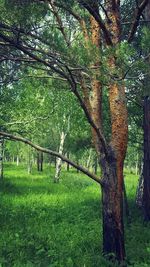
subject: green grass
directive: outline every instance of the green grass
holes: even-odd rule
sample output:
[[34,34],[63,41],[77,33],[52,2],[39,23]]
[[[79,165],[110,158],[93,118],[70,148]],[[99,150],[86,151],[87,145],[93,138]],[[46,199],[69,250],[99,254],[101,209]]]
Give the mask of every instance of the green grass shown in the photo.
[[[82,174],[77,174],[76,171],[62,172],[62,181],[58,184],[53,184],[54,169],[47,166],[42,174],[38,173],[34,169],[31,175],[27,175],[25,167],[21,166],[17,167],[12,164],[6,164],[5,169],[5,177],[4,181],[0,186],[0,247],[0,266],[5,267],[34,267],[110,267],[116,265],[108,263],[101,255],[102,247],[102,227],[100,197],[100,187]],[[144,226],[140,213],[135,206],[135,194],[137,183],[137,176],[126,174],[126,182],[132,222],[125,225],[127,258],[131,266],[138,267],[146,267],[150,266],[150,233],[148,224]]]

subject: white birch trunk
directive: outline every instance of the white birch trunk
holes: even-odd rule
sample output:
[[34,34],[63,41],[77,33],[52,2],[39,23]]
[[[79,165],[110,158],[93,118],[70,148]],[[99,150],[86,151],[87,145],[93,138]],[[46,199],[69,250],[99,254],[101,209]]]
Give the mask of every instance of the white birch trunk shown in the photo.
[[89,150],[89,155],[87,161],[87,169],[91,168],[90,167],[91,159],[92,153],[92,149]]
[[19,156],[17,155],[16,165],[19,166]]
[[28,174],[31,174],[32,170],[32,157],[30,147],[28,149],[28,155],[27,164],[27,168]]
[[[56,161],[56,169],[54,178],[54,182],[57,183],[59,182],[60,175],[62,164],[62,160],[59,158],[57,158]],[[66,133],[65,135],[64,131],[61,132],[60,141],[59,150],[59,154],[63,154],[64,144],[65,139],[66,137]]]

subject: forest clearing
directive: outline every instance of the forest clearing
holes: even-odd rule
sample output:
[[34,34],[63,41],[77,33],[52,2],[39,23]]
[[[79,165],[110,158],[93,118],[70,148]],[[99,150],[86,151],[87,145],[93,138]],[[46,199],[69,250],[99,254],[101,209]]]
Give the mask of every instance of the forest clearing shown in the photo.
[[[28,175],[24,165],[19,166],[7,163],[5,167],[5,183],[1,185],[0,222],[1,227],[0,254],[0,260],[1,266],[19,267],[24,266],[53,267],[62,266],[71,267],[76,266],[97,267],[99,266],[108,267],[108,262],[98,252],[103,248],[99,246],[102,244],[102,225],[98,225],[101,218],[100,198],[99,193],[100,187],[81,174],[77,174],[75,170],[66,171],[62,169],[62,178],[60,184],[53,184],[53,178],[55,171],[54,167],[45,166],[43,173],[38,173],[34,166],[32,174]],[[148,267],[150,264],[150,236],[149,225],[143,225],[140,213],[135,204],[135,196],[138,178],[135,174],[126,173],[126,181],[131,219],[130,224],[125,218],[126,224],[126,247],[130,266],[139,267]],[[109,264],[109,266],[115,266],[115,263]]]

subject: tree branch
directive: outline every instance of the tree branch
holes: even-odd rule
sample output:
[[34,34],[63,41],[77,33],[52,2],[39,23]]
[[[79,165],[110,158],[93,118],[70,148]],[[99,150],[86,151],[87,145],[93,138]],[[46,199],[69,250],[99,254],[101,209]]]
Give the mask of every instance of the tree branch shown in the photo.
[[15,135],[0,131],[0,136],[2,136],[6,139],[8,139],[9,137],[10,140],[19,141],[29,145],[35,149],[44,153],[49,154],[62,159],[64,161],[68,163],[72,166],[80,171],[85,174],[93,180],[100,184],[102,187],[103,185],[103,181],[96,175],[90,172],[90,171],[83,167],[75,163],[66,157],[60,154],[59,153],[46,148],[44,148],[40,146],[33,143],[29,140],[19,136],[15,136]]
[[31,58],[35,60],[40,63],[41,63],[46,66],[53,70],[55,72],[69,81],[69,79],[67,75],[61,70],[57,68],[53,65],[48,62],[48,61],[41,58],[31,52],[26,49],[28,48],[25,48],[22,44],[18,43],[9,37],[5,35],[2,33],[0,33],[0,37],[5,41],[10,43],[11,44],[16,48],[23,52],[23,53],[27,55]]
[[[105,40],[108,46],[109,45],[113,45],[110,35],[110,34],[107,28],[100,15],[98,11],[98,8],[94,8],[89,4],[88,3],[88,2],[83,0],[81,1],[82,0],[78,1],[80,0],[77,1],[83,5],[85,9],[87,9],[89,13],[93,16],[98,23],[99,23],[100,27],[101,28],[104,35]],[[94,2],[93,0],[93,6],[94,4],[95,0]]]
[[143,11],[147,5],[149,1],[150,0],[143,0],[141,4],[136,8],[133,22],[131,26],[131,28],[129,32],[128,38],[127,39],[128,43],[131,43],[133,39],[136,32],[137,28],[139,24],[140,18],[142,14]]

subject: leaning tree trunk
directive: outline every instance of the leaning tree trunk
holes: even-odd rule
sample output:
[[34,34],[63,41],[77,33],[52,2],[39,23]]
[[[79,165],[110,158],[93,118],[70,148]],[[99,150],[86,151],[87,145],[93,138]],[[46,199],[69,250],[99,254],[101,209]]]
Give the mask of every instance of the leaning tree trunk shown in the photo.
[[[54,182],[57,183],[59,182],[61,169],[62,167],[62,160],[59,158],[57,158],[56,161],[56,169],[54,178]],[[62,130],[61,134],[60,139],[59,154],[62,154],[63,152],[65,139],[66,137],[66,135]]]
[[144,183],[143,190],[143,208],[144,218],[146,221],[150,221],[150,97],[146,96],[144,100],[144,156],[143,175]]
[[0,180],[4,179],[3,178],[3,154],[4,140],[1,136],[0,139]]

